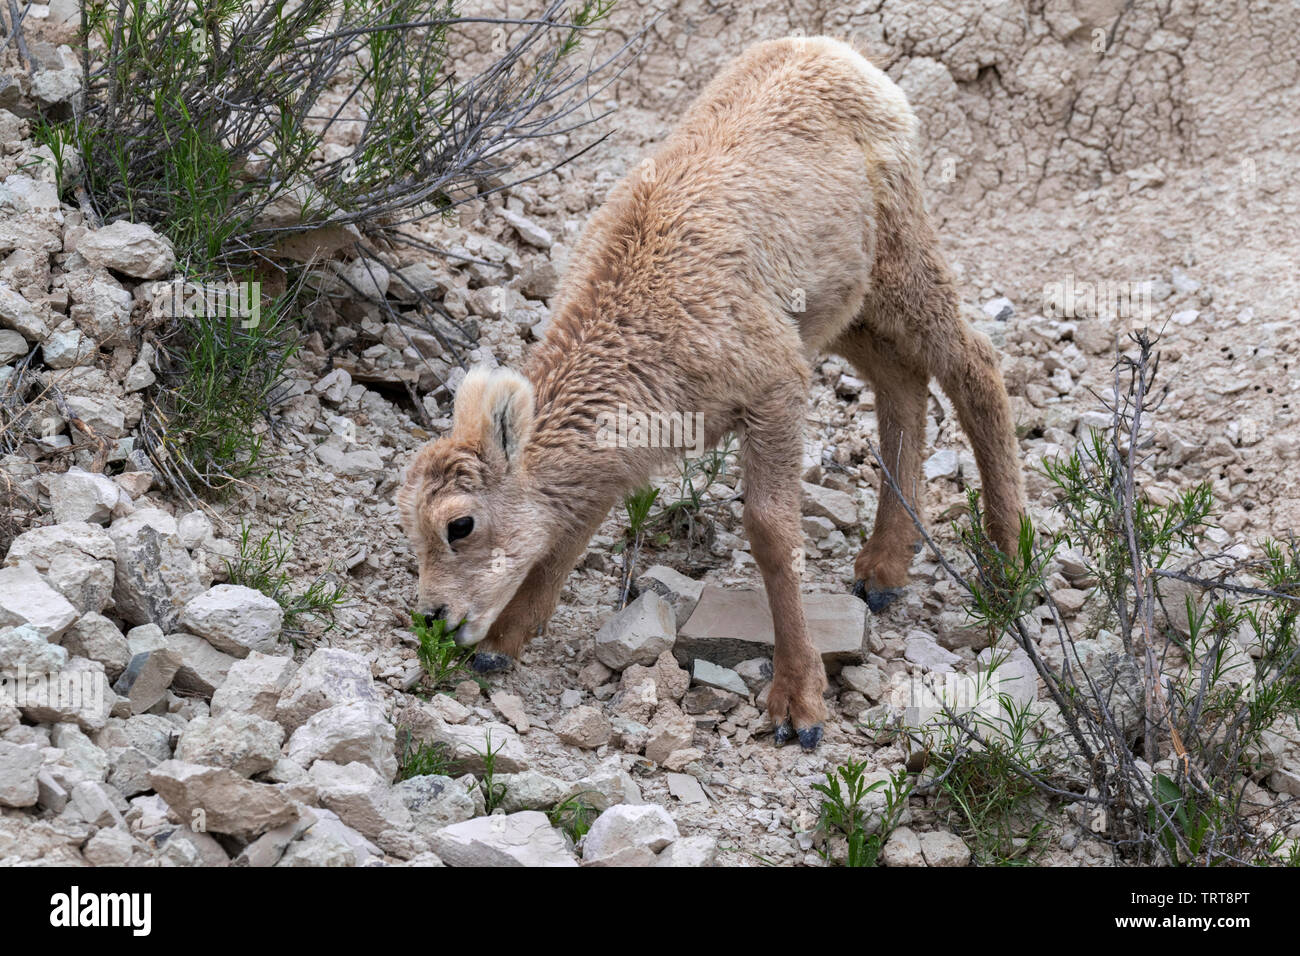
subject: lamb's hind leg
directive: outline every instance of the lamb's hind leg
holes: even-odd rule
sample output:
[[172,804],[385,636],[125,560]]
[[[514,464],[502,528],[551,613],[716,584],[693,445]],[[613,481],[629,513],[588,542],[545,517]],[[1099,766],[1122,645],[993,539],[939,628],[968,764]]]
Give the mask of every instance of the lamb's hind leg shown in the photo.
[[800,524],[801,492],[799,477],[802,420],[807,397],[800,382],[798,389],[777,389],[767,395],[760,406],[746,411],[742,459],[744,490],[744,522],[754,556],[764,580],[775,631],[774,677],[769,693],[768,710],[778,745],[797,735],[804,749],[814,748],[820,740],[826,711],[822,695],[827,683],[824,666],[807,633],[801,597],[803,538]]
[[1015,553],[1024,505],[1023,475],[1019,462],[1019,453],[1008,401],[996,354],[988,338],[955,315],[950,318],[950,332],[939,339],[946,346],[935,351],[935,373],[943,390],[953,402],[961,425],[972,446],[981,477],[983,507],[988,533],[996,545],[1008,556]]
[[[882,473],[873,533],[855,560],[855,594],[863,598],[874,613],[880,611],[898,597],[906,583],[918,533],[909,508],[915,512],[925,427],[925,412],[928,395],[928,372],[913,359],[859,326],[837,341],[835,349],[849,359],[874,387],[879,436],[879,451],[889,474]],[[889,475],[906,498],[906,504],[890,484]]]

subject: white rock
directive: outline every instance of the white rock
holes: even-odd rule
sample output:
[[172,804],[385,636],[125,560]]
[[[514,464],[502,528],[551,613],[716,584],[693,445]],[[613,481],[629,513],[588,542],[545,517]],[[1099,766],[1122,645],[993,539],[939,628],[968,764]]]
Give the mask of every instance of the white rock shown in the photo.
[[161,628],[155,624],[146,624],[131,628],[126,635],[127,642],[133,656],[167,648],[167,640]]
[[147,225],[119,220],[100,229],[88,232],[78,241],[77,250],[88,262],[109,268],[135,278],[148,279],[160,279],[172,272],[175,262],[175,252],[170,240],[160,235]]
[[100,612],[111,604],[115,573],[116,550],[112,540],[102,527],[84,522],[69,522],[32,529],[14,539],[4,563],[9,566],[27,562],[44,576],[47,582],[82,612]]
[[622,670],[633,664],[652,665],[663,651],[671,649],[676,638],[676,620],[672,606],[654,592],[645,592],[602,626],[596,636],[596,657],[607,666],[615,670]]
[[526,810],[549,810],[564,800],[571,786],[562,780],[534,770],[527,770],[519,773],[499,774],[494,777],[494,782],[504,787],[504,795],[499,805],[508,813]]
[[920,867],[926,865],[918,835],[908,827],[898,827],[890,835],[881,852],[881,860],[887,867]]
[[287,757],[308,769],[314,761],[322,759],[341,764],[360,762],[372,767],[386,781],[391,781],[398,771],[395,753],[396,733],[381,705],[367,701],[352,701],[318,712],[292,734],[287,746]]
[[485,816],[447,827],[433,834],[430,841],[433,851],[449,866],[461,867],[482,866],[540,866],[545,867],[577,865],[561,833],[551,826],[546,814],[536,811],[523,811],[512,814]]
[[26,807],[36,805],[39,795],[37,778],[42,766],[42,756],[40,747],[33,745],[20,745],[0,740],[0,806],[11,807]]
[[135,655],[113,686],[117,696],[128,699],[132,714],[140,715],[154,708],[164,698],[181,662],[179,656],[165,647]]
[[153,786],[148,776],[160,761],[136,747],[114,747],[108,751],[111,767],[107,782],[125,797],[129,798],[151,790]]
[[375,450],[348,444],[343,438],[335,436],[315,446],[313,450],[317,459],[334,474],[346,477],[363,477],[376,474],[386,467],[383,460]]
[[686,749],[692,746],[696,726],[694,719],[682,712],[676,705],[666,702],[659,706],[648,730],[648,737],[645,747],[645,754],[647,758],[661,764],[665,763],[671,755],[677,751]]
[[88,472],[74,466],[65,473],[48,475],[45,480],[56,522],[91,522],[102,525],[108,523],[122,493],[120,488],[106,475]]
[[958,656],[940,646],[934,638],[925,632],[914,630],[906,635],[904,655],[906,659],[936,673],[951,673],[961,660]]
[[928,480],[956,477],[959,469],[959,458],[956,451],[946,449],[937,451],[926,460],[923,467],[924,476]]
[[49,334],[48,325],[36,312],[30,303],[21,295],[4,282],[0,280],[0,321],[3,325],[20,333],[29,342],[43,341]]
[[505,773],[517,773],[529,768],[529,757],[516,732],[507,724],[494,722],[472,725],[453,725],[435,719],[431,724],[428,741],[445,745],[452,768],[458,772],[481,774],[485,769],[483,755],[490,750],[495,754],[495,770]]
[[921,834],[920,839],[921,852],[927,865],[933,867],[963,867],[969,864],[971,857],[970,850],[958,836],[948,831],[930,831]]
[[166,648],[177,654],[181,662],[171,685],[177,691],[209,698],[223,685],[237,659],[216,649],[204,639],[187,633],[179,632],[165,636]]
[[511,226],[523,241],[531,245],[544,250],[551,248],[554,242],[554,238],[550,232],[522,214],[513,211],[507,208],[501,208],[500,214]]
[[243,777],[249,777],[270,769],[280,757],[280,749],[284,739],[284,730],[277,724],[255,715],[229,711],[217,717],[197,717],[190,721],[181,737],[176,749],[176,758],[188,762],[229,768]]
[[659,867],[712,867],[716,864],[717,842],[714,837],[706,835],[679,838],[658,854],[655,865]]
[[385,298],[391,281],[391,277],[386,267],[373,259],[358,259],[347,263],[339,268],[339,275],[343,278],[364,298],[379,301]]
[[62,645],[71,654],[91,659],[102,664],[109,679],[114,681],[127,666],[132,656],[126,638],[111,620],[97,612],[88,612],[80,617],[63,636]]
[[[111,769],[111,756],[95,743],[74,723],[62,723],[52,726],[50,742],[54,750],[45,752],[44,767],[58,783],[68,790],[83,780],[104,783]],[[104,730],[95,736],[100,738]]]
[[749,690],[745,682],[737,672],[729,668],[720,667],[708,661],[696,659],[693,664],[692,679],[695,684],[716,688],[737,694],[742,697],[748,697]]
[[129,344],[132,337],[131,313],[133,305],[132,294],[103,269],[85,268],[65,273],[64,279],[72,304],[68,314],[80,327],[89,332],[100,346],[114,347]]
[[8,363],[27,353],[29,346],[23,335],[13,330],[3,329],[0,333],[0,364]]
[[372,677],[369,663],[361,656],[334,648],[320,648],[313,653],[291,678],[285,687],[277,706],[275,719],[291,733],[316,713],[329,707],[352,701],[367,701],[378,703],[381,699]]
[[609,808],[598,817],[582,841],[583,861],[589,863],[609,862],[619,857],[625,863],[654,862],[654,855],[680,837],[677,826],[666,810],[655,804],[628,805],[620,804]]
[[[1003,645],[996,648],[986,648],[979,652],[977,659],[982,675],[982,682],[988,685],[989,693],[1009,696],[1017,708],[1032,704],[1038,697],[1038,677],[1036,669],[1023,648],[1015,645]],[[1000,716],[1003,712],[1000,708],[996,711]]]
[[113,596],[118,615],[133,625],[156,623],[167,632],[177,630],[176,624],[184,604],[204,591],[194,563],[179,539],[175,519],[161,509],[143,508],[113,521],[107,532],[115,544],[117,559]]
[[324,400],[336,405],[343,401],[351,387],[352,382],[350,374],[344,368],[336,368],[324,376],[313,385],[312,390]]
[[200,822],[207,831],[227,834],[250,840],[268,830],[289,822],[298,816],[298,810],[285,794],[274,786],[246,780],[229,769],[203,766],[170,759],[160,764],[149,775],[155,790],[184,822],[192,826]]
[[342,765],[328,760],[318,760],[311,766],[310,775],[319,792],[321,804],[337,814],[343,822],[371,839],[375,839],[386,830],[392,828],[407,830],[414,825],[410,813],[400,798],[370,766],[357,762]]
[[622,767],[617,756],[607,760],[588,775],[570,784],[561,800],[578,799],[594,808],[599,813],[617,804],[640,804],[644,801],[636,782]]
[[684,621],[689,617],[700,597],[703,587],[703,582],[694,580],[666,566],[658,565],[649,568],[635,581],[640,591],[652,590],[663,598],[673,607],[676,621]]
[[97,352],[96,343],[87,337],[76,327],[64,330],[55,330],[42,343],[42,353],[46,365],[52,368],[68,368],[90,362]]
[[98,831],[84,846],[83,854],[89,862],[96,866],[124,866],[129,863],[133,854],[135,844],[129,832],[116,828],[106,828]]
[[312,827],[302,839],[292,842],[275,866],[280,867],[346,867],[363,865],[365,861],[374,857],[378,853],[370,853],[358,848],[348,837],[339,832],[340,828],[357,837],[364,845],[369,842],[361,835],[341,824],[331,827],[322,821]]
[[45,108],[69,101],[78,96],[82,89],[82,72],[79,66],[61,68],[36,70],[31,74],[30,85],[30,95]]
[[139,360],[129,367],[123,381],[123,393],[130,394],[142,390],[156,383],[156,376],[148,362]]
[[99,827],[124,827],[124,820],[121,812],[113,798],[115,791],[106,784],[84,781],[71,788],[71,803],[85,821]]
[[1014,305],[1007,297],[998,297],[985,302],[982,307],[982,311],[991,319],[1004,321],[1010,318],[1014,313]]
[[0,665],[7,671],[22,669],[32,675],[56,673],[66,665],[68,658],[68,651],[60,645],[51,643],[30,625],[0,628]]
[[180,614],[180,625],[186,630],[204,638],[219,650],[239,658],[246,657],[250,651],[271,652],[277,644],[284,617],[284,611],[275,600],[257,590],[239,585],[221,584],[190,600]]
[[196,510],[189,512],[178,519],[177,526],[177,533],[183,545],[190,550],[198,549],[215,533],[210,519],[201,511]]
[[803,514],[824,517],[832,521],[841,529],[859,524],[857,504],[851,496],[843,492],[807,482],[801,482],[803,493]]
[[244,866],[261,868],[273,866],[281,859],[288,847],[319,819],[315,811],[304,807],[298,819],[267,831],[243,849],[232,863],[239,868]]
[[[139,749],[160,762],[172,758],[173,742],[182,731],[174,721],[160,715],[146,714],[134,716],[124,721],[120,729],[123,735],[122,743]],[[107,728],[95,737],[97,741],[107,741],[112,728]]]
[[46,640],[57,641],[79,616],[76,608],[64,597],[52,588],[30,564],[21,564],[0,569],[0,627],[25,625]]
[[595,749],[609,742],[611,734],[611,724],[598,707],[580,706],[568,711],[555,722],[552,728],[563,742],[586,749]]
[[36,723],[55,723],[73,721],[86,732],[98,731],[104,727],[117,699],[110,686],[102,663],[78,657],[70,659],[58,676],[57,687],[43,681],[37,688],[27,687],[26,702],[19,706],[25,718]]
[[[393,792],[406,808],[418,833],[427,840],[433,833],[453,824],[469,820],[486,812],[485,803],[481,788],[474,784],[471,788],[472,777],[468,775],[457,779],[440,775],[419,775],[400,782],[393,788]],[[509,788],[504,799],[509,802],[511,797]]]
[[229,711],[252,714],[268,720],[277,720],[277,705],[296,669],[292,658],[285,656],[273,656],[254,651],[242,660],[237,660],[231,665],[225,680],[211,697],[210,714],[215,717]]

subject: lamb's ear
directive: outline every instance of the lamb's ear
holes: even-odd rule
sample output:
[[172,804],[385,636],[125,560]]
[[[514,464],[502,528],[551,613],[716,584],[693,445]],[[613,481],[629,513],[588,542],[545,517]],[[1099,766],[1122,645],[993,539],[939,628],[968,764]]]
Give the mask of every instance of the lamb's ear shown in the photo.
[[513,465],[526,445],[532,429],[534,413],[532,384],[523,376],[507,369],[479,367],[470,370],[456,394],[453,435],[485,450],[492,448],[499,450],[509,464]]

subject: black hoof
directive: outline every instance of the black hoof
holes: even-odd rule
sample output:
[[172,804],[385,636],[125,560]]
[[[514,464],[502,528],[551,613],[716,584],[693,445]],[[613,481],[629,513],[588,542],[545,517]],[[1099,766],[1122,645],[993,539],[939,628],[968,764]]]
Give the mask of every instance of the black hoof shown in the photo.
[[787,719],[781,723],[774,731],[774,739],[777,746],[782,746],[792,739],[795,735],[792,725]]
[[880,613],[897,600],[903,595],[904,588],[868,589],[865,582],[861,580],[856,580],[852,590],[853,595],[864,601],[872,613]]
[[814,750],[823,738],[823,726],[819,724],[799,731],[798,736],[801,747],[805,750]]
[[508,670],[513,660],[507,655],[482,651],[475,653],[472,662],[472,669],[479,673],[493,673]]

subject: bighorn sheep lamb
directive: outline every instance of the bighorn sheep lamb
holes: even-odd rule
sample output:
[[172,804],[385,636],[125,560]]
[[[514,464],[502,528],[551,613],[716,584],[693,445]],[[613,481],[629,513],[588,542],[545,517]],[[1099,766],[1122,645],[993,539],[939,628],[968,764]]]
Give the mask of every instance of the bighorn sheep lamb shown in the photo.
[[[474,368],[457,390],[452,431],[421,449],[410,464],[398,504],[419,563],[418,609],[460,624],[455,640],[480,647],[475,662],[485,670],[518,652],[552,615],[564,582],[602,520],[622,496],[679,455],[682,449],[606,440],[604,424],[620,410],[697,415],[708,448],[733,430],[742,434],[744,525],[770,601],[776,639],[768,708],[778,744],[794,737],[810,749],[820,740],[827,676],[807,633],[800,593],[802,435],[813,355],[828,349],[847,358],[874,387],[881,453],[901,490],[911,499],[919,477],[929,379],[934,376],[951,399],[977,458],[990,537],[1008,554],[1016,541],[1023,491],[1015,437],[995,350],[959,314],[956,291],[922,200],[913,112],[895,84],[851,48],[829,38],[792,38],[760,43],[748,49],[709,84],[657,152],[630,172],[593,216],[571,258],[545,338],[532,352],[526,374]],[[856,591],[877,611],[905,584],[918,535],[907,508],[883,480],[873,532],[855,562]]]

